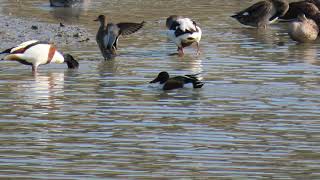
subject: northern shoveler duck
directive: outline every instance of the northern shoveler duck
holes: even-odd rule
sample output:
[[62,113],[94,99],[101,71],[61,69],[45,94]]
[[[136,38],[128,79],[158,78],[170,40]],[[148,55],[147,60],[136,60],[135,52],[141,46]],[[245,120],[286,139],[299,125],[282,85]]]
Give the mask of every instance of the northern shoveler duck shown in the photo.
[[199,44],[201,39],[202,33],[201,29],[196,23],[196,22],[191,20],[191,19],[180,16],[174,15],[172,15],[167,18],[166,22],[166,26],[168,29],[167,35],[169,39],[175,43],[178,47],[178,52],[179,56],[183,56],[184,53],[183,48],[189,46],[194,43],[196,43],[197,49],[197,55],[201,54],[200,53]]
[[297,20],[294,21],[290,23],[289,28],[289,34],[292,39],[299,42],[308,42],[316,40],[317,36],[318,36],[319,30],[318,25],[311,19],[305,18],[307,17],[303,14],[299,14]]
[[56,63],[60,64],[62,63],[66,63],[69,69],[74,69],[79,67],[79,63],[69,54],[64,54],[64,55],[58,51],[54,45],[49,43],[36,40],[32,40],[20,44],[14,47],[8,49],[0,53],[1,54],[7,54],[4,58],[4,60],[12,60],[17,61],[25,65],[31,65],[32,67],[32,72],[34,73],[36,72],[39,65],[47,64],[52,63]]
[[301,1],[297,2],[291,2],[289,5],[289,9],[285,15],[279,18],[279,19],[288,20],[293,20],[297,18],[299,14],[305,14],[306,17],[312,17],[316,15],[319,11],[318,7],[314,4],[310,2],[304,1]]
[[266,1],[261,1],[256,3],[244,10],[239,12],[234,15],[230,16],[236,19],[241,23],[245,25],[261,28],[261,27],[266,28],[268,24],[270,24],[274,22],[280,17],[284,15],[288,11],[289,7],[289,3],[285,0],[264,0]]
[[75,5],[79,4],[83,2],[83,0],[49,0],[51,8],[52,7],[71,7]]
[[178,76],[170,78],[168,72],[164,71],[162,72],[160,72],[156,78],[149,83],[159,83],[161,89],[166,90],[171,90],[175,89],[182,88],[187,84],[192,83],[193,88],[200,88],[205,84],[199,80],[197,76],[199,74],[188,75],[182,76]]
[[99,15],[97,19],[93,21],[98,21],[100,22],[100,26],[98,31],[96,35],[96,40],[102,54],[105,60],[110,59],[111,59],[116,55],[117,55],[116,51],[118,47],[118,40],[120,35],[128,35],[136,32],[143,27],[145,23],[144,21],[140,23],[120,23],[116,24],[112,23],[108,23],[106,27],[105,25],[106,23],[106,19],[104,15]]

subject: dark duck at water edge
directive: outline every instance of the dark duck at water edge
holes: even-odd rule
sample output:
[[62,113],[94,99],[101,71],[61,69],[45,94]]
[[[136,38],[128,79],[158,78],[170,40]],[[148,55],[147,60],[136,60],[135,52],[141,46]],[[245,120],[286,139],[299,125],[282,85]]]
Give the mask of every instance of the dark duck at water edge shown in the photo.
[[52,7],[70,7],[75,6],[83,2],[83,0],[49,0],[51,8]]
[[197,76],[198,74],[189,75],[179,76],[174,77],[170,78],[169,73],[165,71],[162,72],[160,72],[156,78],[149,83],[153,84],[158,83],[158,84],[162,90],[170,90],[182,88],[187,84],[192,84],[192,87],[195,88],[201,88],[204,84],[202,81],[201,82]]
[[200,53],[200,51],[199,44],[201,39],[202,33],[201,29],[196,23],[196,22],[191,20],[191,19],[176,15],[172,15],[167,18],[166,22],[166,26],[168,30],[167,35],[169,39],[175,43],[178,48],[177,50],[179,56],[183,56],[184,54],[183,48],[189,46],[194,43],[196,43],[197,49],[197,55],[201,54]]
[[117,54],[116,50],[118,49],[118,40],[120,35],[129,35],[136,32],[143,27],[145,23],[144,21],[140,23],[135,23],[127,22],[115,24],[113,23],[108,23],[106,26],[106,19],[104,15],[99,15],[97,19],[93,21],[98,21],[100,22],[100,26],[98,31],[96,35],[96,41],[105,60],[109,60],[114,58]]
[[3,60],[11,60],[19,62],[25,65],[29,65],[32,66],[32,73],[36,73],[39,65],[47,64],[52,63],[58,63],[56,64],[66,63],[69,69],[76,69],[79,67],[79,63],[69,54],[63,54],[58,51],[57,50],[54,45],[49,43],[36,40],[32,40],[20,44],[14,47],[8,49],[0,53],[1,54],[6,54],[6,55]]
[[234,15],[230,16],[236,19],[242,24],[255,27],[261,28],[265,28],[270,24],[276,21],[279,17],[283,16],[287,12],[289,8],[289,4],[287,0],[264,0],[266,1],[261,1],[256,3],[242,11],[239,12]]

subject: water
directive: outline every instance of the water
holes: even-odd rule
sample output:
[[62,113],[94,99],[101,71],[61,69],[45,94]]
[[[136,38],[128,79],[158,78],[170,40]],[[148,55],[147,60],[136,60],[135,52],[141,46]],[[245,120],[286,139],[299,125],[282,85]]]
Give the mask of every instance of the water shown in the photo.
[[[44,22],[78,24],[88,28],[93,35],[88,43],[74,47],[58,45],[61,50],[72,53],[80,62],[80,69],[76,71],[65,70],[65,65],[54,65],[40,66],[38,76],[32,76],[30,67],[11,62],[1,62],[0,73],[0,131],[0,177],[4,179],[103,179],[107,178],[126,179],[158,178],[181,179],[320,179],[320,158],[319,67],[318,56],[319,42],[298,45],[289,39],[286,30],[286,24],[277,24],[266,30],[259,32],[255,29],[244,27],[229,17],[234,12],[254,2],[189,0],[180,5],[181,1],[108,1],[96,0],[70,18],[57,17],[56,10],[50,8],[45,0],[31,0],[29,1],[3,1],[1,13],[30,18],[36,18]],[[99,25],[92,21],[100,14],[106,14],[113,22],[130,21],[139,22],[144,20],[148,23],[140,32],[120,39],[120,56],[111,62],[104,62],[94,41],[94,35]],[[202,55],[195,57],[195,48],[186,48],[186,56],[182,58],[167,55],[176,51],[175,45],[167,41],[165,34],[165,17],[176,12],[194,18],[203,29],[203,38],[201,42]],[[166,92],[147,86],[149,82],[163,69],[175,75],[180,75],[200,72],[206,84],[202,89],[193,90],[188,89]]]

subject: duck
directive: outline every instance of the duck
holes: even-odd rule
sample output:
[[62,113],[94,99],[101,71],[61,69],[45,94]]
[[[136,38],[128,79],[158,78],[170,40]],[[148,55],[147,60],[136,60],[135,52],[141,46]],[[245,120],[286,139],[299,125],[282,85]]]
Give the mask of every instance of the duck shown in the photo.
[[112,23],[108,23],[105,27],[106,22],[106,18],[104,15],[100,15],[93,21],[98,21],[100,22],[100,26],[98,31],[96,35],[96,41],[105,60],[109,60],[114,58],[117,54],[116,50],[118,49],[118,40],[120,35],[129,35],[136,32],[141,29],[144,25],[146,21],[143,21],[140,23],[125,22],[116,24]]
[[289,4],[287,0],[264,0],[266,1],[261,1],[256,3],[249,7],[231,16],[233,18],[240,22],[242,24],[254,27],[260,28],[264,28],[264,29],[270,24],[275,22],[279,17],[283,16],[287,12],[289,8]]
[[72,7],[83,2],[83,0],[49,0],[51,8],[52,7]]
[[200,43],[202,32],[201,28],[197,25],[195,21],[191,20],[190,18],[186,18],[178,15],[171,15],[166,19],[167,35],[168,39],[174,42],[178,48],[177,50],[179,56],[183,56],[184,54],[183,48],[189,46],[194,43],[196,43],[197,51],[197,55],[201,54],[200,53],[199,43]]
[[158,84],[162,90],[170,90],[182,88],[187,84],[189,84],[191,83],[193,88],[203,88],[201,87],[205,84],[202,81],[201,82],[197,76],[199,74],[194,74],[181,76],[177,76],[170,78],[169,73],[165,71],[161,71],[155,79],[149,82],[150,84],[154,84],[158,83]]
[[307,2],[312,3],[317,6],[318,9],[320,9],[320,0],[304,0]]
[[309,18],[315,16],[319,11],[318,7],[313,3],[312,2],[304,1],[300,1],[296,2],[291,2],[289,5],[289,9],[284,16],[283,16],[278,19],[290,21],[296,19],[299,14],[305,14],[305,16]]
[[309,19],[303,14],[299,14],[296,20],[290,23],[289,28],[289,33],[288,33],[293,40],[299,42],[303,43],[306,42],[310,42],[316,40],[319,32],[319,30],[318,26],[314,20],[310,19]]
[[36,40],[31,40],[22,43],[18,45],[0,52],[0,54],[6,54],[6,56],[2,59],[4,60],[15,61],[22,63],[20,64],[28,65],[32,66],[32,73],[36,73],[39,65],[42,65],[52,63],[56,63],[60,64],[62,63],[66,63],[68,67],[68,69],[76,69],[80,66],[79,65],[78,61],[74,59],[72,55],[68,54],[63,54],[57,50],[55,46],[52,44],[47,42]]

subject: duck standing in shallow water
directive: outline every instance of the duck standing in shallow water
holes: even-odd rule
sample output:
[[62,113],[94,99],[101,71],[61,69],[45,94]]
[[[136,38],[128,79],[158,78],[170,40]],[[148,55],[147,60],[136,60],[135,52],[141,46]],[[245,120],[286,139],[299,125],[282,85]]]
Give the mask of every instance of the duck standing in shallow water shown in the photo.
[[108,23],[106,27],[105,25],[106,23],[106,19],[104,15],[99,15],[97,19],[93,21],[98,21],[100,22],[100,26],[96,36],[96,40],[102,54],[105,60],[110,59],[117,55],[116,51],[118,47],[118,40],[120,35],[128,35],[136,32],[143,27],[145,23],[144,21],[140,23],[120,23],[116,24],[112,23]]
[[10,60],[17,61],[25,65],[31,65],[32,67],[32,73],[36,73],[39,65],[47,64],[52,63],[56,63],[60,64],[62,63],[66,63],[69,69],[75,69],[79,67],[79,63],[69,54],[64,54],[64,55],[58,51],[56,49],[54,45],[46,42],[42,42],[37,40],[32,40],[20,44],[14,47],[8,49],[0,53],[1,54],[9,54],[4,57],[4,60]]
[[263,1],[260,1],[244,10],[239,12],[234,15],[230,16],[236,19],[242,24],[255,27],[262,28],[266,28],[268,24],[270,24],[274,22],[280,17],[284,15],[288,11],[289,7],[289,3],[285,0],[267,0]]
[[49,0],[51,8],[52,7],[70,7],[74,6],[83,2],[83,0]]
[[199,43],[201,39],[202,34],[201,27],[197,26],[196,22],[191,20],[192,19],[181,17],[183,16],[172,15],[167,18],[166,22],[166,26],[168,29],[167,35],[169,39],[175,43],[178,47],[177,51],[178,51],[179,56],[183,56],[184,54],[183,48],[189,46],[194,43],[196,43],[197,49],[197,55],[199,55],[200,54]]
[[318,25],[311,19],[305,18],[307,17],[303,14],[299,14],[297,20],[296,20],[290,23],[289,28],[289,34],[291,38],[295,41],[302,42],[308,42],[316,40],[317,36],[318,36],[319,30]]
[[200,88],[205,84],[197,78],[197,74],[192,75],[178,76],[170,78],[169,74],[165,71],[161,72],[160,72],[156,78],[149,83],[159,83],[159,84],[163,90],[171,90],[175,89],[182,88],[187,84],[192,83],[193,88]]

